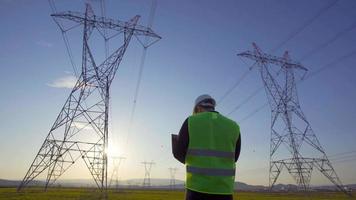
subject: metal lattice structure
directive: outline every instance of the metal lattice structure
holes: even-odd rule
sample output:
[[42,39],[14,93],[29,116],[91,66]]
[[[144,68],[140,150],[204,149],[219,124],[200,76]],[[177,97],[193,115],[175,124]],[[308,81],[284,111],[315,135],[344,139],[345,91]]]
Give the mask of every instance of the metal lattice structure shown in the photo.
[[110,189],[115,183],[115,189],[118,190],[119,188],[119,168],[121,164],[126,158],[124,157],[118,156],[120,157],[112,157],[113,165],[113,169],[110,180],[109,185]]
[[171,168],[173,167],[169,168],[168,169],[170,173],[170,187],[171,189],[175,189],[176,183],[175,175],[178,170],[178,168]]
[[[41,174],[45,174],[46,178],[45,189],[54,184],[58,178],[62,175],[74,164],[81,158],[85,163],[91,174],[98,188],[102,191],[107,190],[107,171],[108,159],[107,155],[108,143],[108,120],[110,91],[110,87],[126,50],[132,38],[149,37],[151,42],[147,45],[151,45],[161,38],[149,28],[137,24],[140,17],[141,16],[137,15],[127,22],[120,21],[98,16],[95,15],[90,5],[86,3],[86,9],[85,13],[73,12],[69,11],[56,13],[51,15],[63,33],[76,27],[83,26],[82,71],[76,83],[47,136],[34,160],[18,188],[19,191],[26,187],[37,177]],[[122,36],[123,40],[119,47],[112,52],[102,63],[98,65],[93,56],[90,41],[91,34],[95,29],[101,34],[107,30],[115,33],[111,37]],[[72,25],[68,29],[64,23],[70,21]]]
[[156,163],[152,162],[149,162],[145,161],[141,163],[144,165],[145,170],[145,174],[142,186],[145,187],[151,187],[151,172],[152,166]]
[[[292,61],[286,51],[283,57],[278,57],[262,52],[257,45],[253,43],[254,51],[245,51],[237,55],[243,57],[253,60],[260,73],[268,99],[271,110],[271,129],[270,152],[269,184],[272,189],[284,167],[294,179],[301,190],[308,191],[312,173],[314,167],[318,170],[336,186],[339,190],[349,194],[341,182],[334,169],[324,150],[312,129],[310,124],[301,109],[298,99],[295,76],[298,71],[303,73],[303,77],[308,70],[299,63]],[[283,151],[284,147],[288,151]]]

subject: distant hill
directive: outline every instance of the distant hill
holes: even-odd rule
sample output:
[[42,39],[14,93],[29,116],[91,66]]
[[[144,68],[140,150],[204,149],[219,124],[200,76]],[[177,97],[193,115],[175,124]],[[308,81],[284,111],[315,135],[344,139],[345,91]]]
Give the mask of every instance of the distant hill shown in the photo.
[[268,190],[268,187],[260,185],[251,185],[241,182],[235,182],[235,190],[248,191],[264,191]]
[[[20,186],[18,185],[22,182],[18,180],[12,180],[0,179],[0,187],[15,187]],[[42,181],[34,181],[30,183],[30,186],[42,186],[46,184]]]
[[[59,187],[57,186],[64,187],[96,187],[95,182],[91,179],[71,179],[67,180],[58,180],[54,186]],[[242,191],[268,191],[269,188],[267,186],[259,185],[251,185],[241,182],[235,182],[235,189]],[[127,180],[123,180],[119,182],[119,188],[142,188],[143,179],[129,179]],[[170,189],[170,179],[151,179],[151,189]],[[297,186],[292,184],[278,184],[274,186],[274,191],[297,191]],[[0,187],[17,187],[21,181],[17,180],[12,180],[0,179]],[[312,186],[311,189],[313,190],[317,190],[332,191],[336,190],[335,186],[329,185],[324,186]],[[175,180],[176,186],[175,184],[175,189],[184,189],[184,181],[180,180]],[[46,182],[42,181],[33,181],[29,186],[44,186]],[[356,184],[345,185],[352,190],[356,190]]]
[[0,179],[0,186],[3,187],[12,187],[19,186],[17,185],[21,182],[17,181],[9,180]]
[[[329,190],[333,191],[336,190],[336,187],[331,185],[326,185],[324,186],[313,186],[312,188],[316,190]],[[352,190],[356,190],[356,184],[349,184],[344,186],[347,187],[347,188]]]

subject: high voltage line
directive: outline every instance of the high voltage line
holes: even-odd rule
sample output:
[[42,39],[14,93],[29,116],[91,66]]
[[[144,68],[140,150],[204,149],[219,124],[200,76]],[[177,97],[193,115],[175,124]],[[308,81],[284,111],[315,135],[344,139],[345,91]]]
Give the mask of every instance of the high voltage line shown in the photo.
[[245,99],[238,105],[230,111],[227,115],[228,116],[230,115],[239,109],[250,100],[260,92],[265,87],[261,86]]
[[253,116],[255,114],[267,106],[268,106],[268,105],[267,101],[266,103],[256,109],[245,117],[238,121],[241,122],[242,122]]
[[330,159],[333,160],[341,160],[353,158],[356,159],[356,155],[355,154],[353,155],[349,155],[341,156],[336,158]]
[[293,32],[284,40],[281,43],[271,50],[271,53],[273,53],[279,49],[283,46],[289,41],[293,39],[294,37],[300,33],[307,27],[313,23],[314,21],[331,8],[336,5],[339,0],[334,0],[326,6],[322,8],[311,18],[302,24],[302,26],[297,29]]
[[[108,43],[107,30],[105,29],[104,28],[103,33],[104,38],[105,44],[104,42],[105,46],[105,58],[107,58],[109,54],[109,48]],[[102,17],[106,18],[106,7],[105,0],[101,0],[100,2],[100,6]]]
[[[351,57],[354,55],[356,55],[356,50],[353,51],[342,56],[336,59],[320,68],[310,73],[311,74],[307,76],[303,79],[299,81],[299,83],[304,81],[320,73],[326,69],[328,68],[335,67],[335,64],[339,63],[341,61]],[[268,105],[266,102],[265,104],[259,107],[251,113],[250,112],[247,116],[249,117],[244,117],[242,121],[244,121],[251,117],[255,114],[262,110],[262,109]],[[262,91],[263,88],[259,88],[258,90],[253,93],[254,94],[248,97],[244,100],[242,104],[246,101],[246,99],[250,99],[258,94],[258,92]],[[237,105],[232,111],[229,112],[229,115],[238,110],[241,106],[241,104]],[[238,109],[235,108],[238,107]]]
[[[129,137],[131,133],[134,119],[135,112],[137,104],[137,101],[141,84],[142,76],[145,63],[146,56],[147,52],[147,48],[149,47],[148,43],[149,43],[148,39],[150,38],[146,37],[144,42],[143,43],[136,37],[138,40],[143,46],[143,50],[140,62],[139,71],[139,73],[135,90],[134,96],[132,109],[130,114],[130,118],[128,131],[125,145],[127,145],[129,141]],[[150,11],[148,19],[148,23],[147,27],[150,28],[152,27],[155,14],[157,5],[157,0],[152,0],[151,8]]]
[[[58,25],[60,28],[62,34],[62,38],[65,44],[66,49],[68,56],[69,57],[72,68],[77,79],[79,77],[78,70],[74,61],[74,57],[70,46],[66,32],[71,29],[76,27],[77,26],[68,29],[66,30],[61,27],[64,27],[62,23],[60,21],[54,20]],[[50,7],[53,13],[57,13],[57,10],[54,2],[52,1],[54,0],[48,0]]]
[[231,85],[233,86],[229,88],[224,94],[217,102],[218,105],[234,90],[246,77],[250,72],[252,70],[248,70],[244,72],[240,78],[236,81],[234,85]]
[[[222,101],[230,94],[231,94],[232,91],[237,88],[240,84],[247,76],[251,71],[251,69],[252,69],[254,65],[253,65],[247,69],[235,83],[231,86],[217,102],[218,105],[221,104]],[[247,64],[244,60],[240,58],[240,60],[246,64],[247,66]]]
[[[320,73],[328,68],[334,67],[335,65],[336,64],[343,60],[347,59],[355,55],[356,55],[356,49],[336,59],[316,70],[312,72],[300,81],[300,82],[308,79]],[[344,30],[338,33],[330,40],[314,49],[315,50],[319,51],[321,46],[324,48],[337,39],[342,35],[349,31],[353,30],[356,26],[356,20],[351,26]],[[262,87],[255,91],[241,103],[231,110],[227,115],[230,115],[238,110],[242,105],[246,103],[255,96],[261,91],[262,91],[263,87]],[[247,119],[263,109],[268,104],[264,104],[264,106],[260,107],[252,112],[253,113],[248,114],[249,117],[245,117],[243,121]]]
[[345,152],[344,152],[331,155],[330,157],[331,157],[332,162],[337,163],[354,162],[356,161],[356,150],[351,151]]
[[335,59],[329,63],[318,69],[312,72],[307,76],[304,79],[304,80],[314,76],[320,73],[326,69],[334,66],[341,61],[349,58],[355,55],[356,55],[356,49],[352,51],[336,59]]
[[[319,17],[325,12],[331,8],[336,5],[336,3],[340,0],[334,0],[334,1],[330,3],[326,6],[321,9],[311,18],[307,21],[300,27],[298,29],[291,33],[289,37],[274,48],[273,48],[271,52],[274,52],[279,49],[285,44],[289,41],[291,40],[301,32],[308,26],[310,25]],[[248,70],[244,72],[240,78],[235,82],[235,84],[230,87],[218,101],[218,105],[219,104],[239,85],[241,84],[242,80],[244,80],[248,74],[251,70],[252,66]],[[336,39],[332,38],[333,39],[328,42],[330,43],[334,41],[340,37],[344,33],[342,32],[346,32],[351,28],[349,28],[336,35]],[[229,115],[236,111],[240,106],[241,105],[238,105],[230,112],[227,114]],[[324,44],[319,46],[318,46],[315,51],[317,51],[324,47],[328,46]],[[253,96],[257,95],[258,91],[257,93],[253,95]],[[241,60],[244,62],[242,59]],[[262,87],[261,90],[263,89]]]
[[354,21],[351,25],[337,33],[331,38],[325,42],[321,44],[309,51],[304,55],[301,57],[300,61],[306,60],[307,59],[311,57],[315,54],[319,52],[320,50],[325,48],[330,44],[334,42],[340,38],[347,33],[351,31],[356,28],[356,21]]
[[351,151],[345,152],[335,154],[330,156],[332,161],[336,163],[338,163],[351,162],[356,161],[356,150]]
[[328,157],[333,157],[347,154],[354,154],[355,153],[356,155],[356,150],[351,151],[343,152],[331,155]]

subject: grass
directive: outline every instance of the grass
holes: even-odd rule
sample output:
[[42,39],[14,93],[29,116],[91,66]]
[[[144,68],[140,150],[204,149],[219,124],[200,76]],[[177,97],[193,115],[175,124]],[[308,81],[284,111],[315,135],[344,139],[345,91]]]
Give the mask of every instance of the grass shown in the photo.
[[[94,189],[82,188],[62,188],[58,189],[52,188],[45,192],[43,190],[35,188],[29,189],[23,192],[16,192],[16,188],[0,188],[0,200],[57,200],[61,199],[70,200],[95,200],[104,199],[101,194],[101,193]],[[303,199],[307,200],[312,199],[319,200],[347,200],[356,199],[355,197],[351,198],[348,197],[342,193],[330,192],[329,193],[313,192],[307,195],[302,193],[275,193],[253,192],[238,192],[234,194],[234,200],[275,200],[296,200]],[[184,200],[184,191],[147,190],[127,190],[118,192],[110,190],[108,193],[108,200],[113,200]],[[356,196],[355,192],[353,196]]]

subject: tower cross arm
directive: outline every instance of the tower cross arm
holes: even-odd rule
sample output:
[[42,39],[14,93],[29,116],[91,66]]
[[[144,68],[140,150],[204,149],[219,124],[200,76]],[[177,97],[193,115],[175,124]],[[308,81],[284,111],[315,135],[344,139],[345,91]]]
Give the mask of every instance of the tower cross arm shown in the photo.
[[[86,17],[84,13],[68,11],[64,11],[66,12],[61,12],[52,14],[50,15],[54,18],[66,19],[82,24],[86,21],[94,27],[98,27],[104,29],[110,29],[115,30],[119,32],[129,32],[133,31],[134,35],[141,36],[146,36],[158,39],[162,38],[151,29],[151,28],[140,25],[133,24],[129,22],[126,22],[103,17],[94,15],[91,15]],[[141,16],[137,15],[136,14],[135,18],[139,18]]]
[[244,57],[248,58],[260,63],[270,63],[288,68],[293,68],[300,69],[306,71],[308,71],[308,69],[304,67],[304,66],[297,62],[291,61],[290,60],[286,61],[286,59],[282,57],[279,57],[271,55],[264,53],[258,53],[250,51],[247,51],[237,54],[237,56]]

